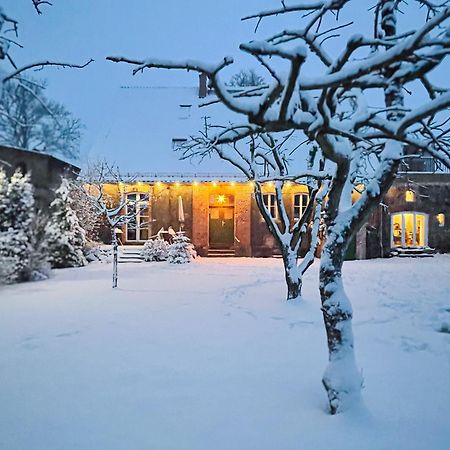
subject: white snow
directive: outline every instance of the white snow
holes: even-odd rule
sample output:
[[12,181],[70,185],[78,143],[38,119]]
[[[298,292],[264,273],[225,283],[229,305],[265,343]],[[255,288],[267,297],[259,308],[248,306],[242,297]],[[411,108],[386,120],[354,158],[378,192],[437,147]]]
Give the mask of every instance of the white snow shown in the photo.
[[0,288],[0,448],[7,450],[101,450],[229,450],[360,449],[448,449],[450,444],[450,334],[442,331],[442,324],[450,323],[450,255],[439,255],[425,259],[397,259],[348,262],[344,264],[344,285],[353,305],[357,366],[363,370],[365,388],[363,394],[366,408],[336,416],[326,414],[326,395],[320,381],[327,362],[326,343],[317,290],[317,262],[305,275],[303,290],[304,303],[286,302],[281,259],[196,259],[193,263],[180,266],[163,263],[122,264],[119,289],[111,290],[109,264],[92,264],[85,268],[57,270],[51,280]]

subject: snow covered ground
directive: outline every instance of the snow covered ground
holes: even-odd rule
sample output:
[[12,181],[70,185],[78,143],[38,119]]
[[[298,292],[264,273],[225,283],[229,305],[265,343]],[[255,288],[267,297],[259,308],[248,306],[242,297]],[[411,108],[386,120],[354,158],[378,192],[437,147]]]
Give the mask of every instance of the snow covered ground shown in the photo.
[[110,264],[93,264],[86,268],[58,270],[52,280],[0,288],[0,450],[184,450],[417,449],[450,449],[450,334],[438,331],[450,324],[450,255],[440,255],[429,259],[398,259],[351,262],[345,263],[345,285],[354,305],[354,326],[357,356],[365,378],[364,396],[367,410],[333,417],[326,414],[326,399],[320,381],[327,357],[325,337],[316,289],[317,264],[306,275],[303,304],[285,303],[280,259],[200,259],[189,265],[169,266],[166,262],[120,265],[119,290],[110,289]]

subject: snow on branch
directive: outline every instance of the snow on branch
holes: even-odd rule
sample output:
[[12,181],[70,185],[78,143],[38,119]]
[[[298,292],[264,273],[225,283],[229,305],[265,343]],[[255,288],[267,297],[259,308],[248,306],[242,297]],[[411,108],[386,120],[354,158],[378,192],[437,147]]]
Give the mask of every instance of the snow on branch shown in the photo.
[[40,70],[47,66],[59,67],[64,68],[76,68],[80,69],[84,68],[93,62],[95,60],[91,59],[83,64],[68,63],[49,61],[43,61],[29,64],[17,69],[13,72],[2,79],[3,84],[4,83],[16,77],[20,74],[26,71],[31,69]]

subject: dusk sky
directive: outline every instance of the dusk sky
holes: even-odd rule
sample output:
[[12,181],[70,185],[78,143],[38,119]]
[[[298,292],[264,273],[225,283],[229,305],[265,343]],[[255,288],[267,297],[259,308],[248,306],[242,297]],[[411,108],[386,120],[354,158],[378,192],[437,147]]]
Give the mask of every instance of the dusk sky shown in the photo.
[[[142,0],[121,1],[117,0],[75,0],[69,1],[55,0],[51,6],[42,5],[43,14],[38,16],[29,0],[2,0],[4,7],[8,14],[19,21],[19,40],[25,48],[14,50],[13,55],[18,65],[44,60],[82,63],[92,58],[96,61],[83,70],[49,68],[29,75],[48,80],[47,96],[64,104],[75,116],[80,118],[86,127],[81,148],[82,160],[93,157],[92,148],[99,145],[99,134],[112,120],[109,114],[120,86],[126,85],[163,86],[196,86],[197,74],[176,71],[152,70],[132,77],[132,67],[105,61],[105,56],[114,55],[144,58],[149,56],[178,59],[189,57],[214,62],[227,55],[238,57],[237,64],[225,73],[225,78],[230,77],[241,68],[250,67],[257,68],[258,72],[267,77],[266,73],[249,58],[238,51],[239,44],[256,38],[263,38],[283,28],[299,25],[299,15],[293,15],[263,20],[255,36],[254,31],[255,21],[241,22],[241,17],[264,9],[277,7],[280,3],[270,0],[232,0],[212,3],[206,0],[153,2]],[[348,33],[367,32],[372,25],[367,2],[361,2],[357,11],[353,5],[349,10],[344,9],[341,15],[355,21]],[[333,39],[326,43],[329,51],[337,54],[339,48]],[[315,71],[315,66],[310,64],[308,75]],[[424,15],[418,12],[417,18]]]

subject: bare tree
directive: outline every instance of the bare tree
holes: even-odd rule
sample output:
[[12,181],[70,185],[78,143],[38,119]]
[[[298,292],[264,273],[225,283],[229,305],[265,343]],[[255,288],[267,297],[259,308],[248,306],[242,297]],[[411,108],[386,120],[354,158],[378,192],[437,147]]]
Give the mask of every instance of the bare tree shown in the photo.
[[233,87],[253,87],[260,86],[265,84],[264,78],[257,74],[253,68],[249,70],[242,70],[237,73],[233,75],[228,83],[228,86]]
[[[135,224],[136,216],[140,213],[139,206],[133,201],[129,200],[123,186],[124,180],[118,169],[106,162],[100,162],[90,167],[86,173],[81,179],[81,183],[76,185],[96,210],[99,216],[103,217],[107,223],[110,229],[113,255],[113,267],[112,288],[118,287],[118,243],[117,232],[118,228],[126,224]],[[111,183],[119,187],[119,200],[106,191],[106,185]]]
[[[5,10],[0,5],[0,92],[3,87],[3,84],[13,79],[20,83],[22,73],[31,69],[39,70],[46,66],[79,68],[83,68],[90,64],[93,60],[91,59],[83,64],[76,64],[56,61],[44,60],[31,63],[19,66],[15,63],[11,53],[11,48],[23,48],[18,39],[18,35],[19,25],[17,20],[7,14]],[[51,2],[44,0],[32,0],[32,4],[38,14],[42,14],[41,7],[45,5],[51,6]]]
[[82,125],[62,104],[46,99],[44,95],[44,85],[34,80],[22,78],[20,84],[13,81],[7,82],[0,94],[0,141],[4,144],[22,148],[31,149],[47,153],[60,154],[72,158],[78,156]]
[[[240,49],[253,57],[266,69],[273,82],[265,88],[261,87],[259,101],[250,100],[245,91],[230,95],[221,76],[222,70],[234,62],[228,56],[215,65],[192,60],[174,61],[148,58],[140,60],[123,57],[108,57],[112,61],[135,65],[134,74],[149,68],[183,69],[206,73],[220,102],[243,117],[242,123],[233,125],[210,138],[215,145],[237,141],[257,133],[298,130],[321,149],[322,154],[335,169],[326,204],[327,235],[321,258],[320,275],[320,292],[329,353],[329,363],[322,380],[327,393],[331,413],[341,412],[360,399],[362,377],[355,360],[351,304],[343,288],[342,273],[344,254],[352,238],[392,184],[407,143],[429,153],[450,168],[449,116],[450,94],[448,87],[436,86],[433,76],[450,52],[450,9],[447,1],[415,0],[402,4],[402,15],[397,14],[400,0],[377,0],[369,12],[374,28],[365,34],[347,35],[353,26],[361,33],[361,27],[353,22],[343,22],[341,11],[357,4],[356,0],[317,0],[273,9],[245,17],[259,21],[272,16],[299,13],[301,26],[295,29],[286,29],[265,39],[241,44]],[[363,172],[366,182],[359,198],[352,205],[351,194]],[[397,22],[404,19],[420,17],[420,6],[423,12],[423,21],[413,27],[405,20],[401,32],[397,28]],[[303,70],[308,59],[318,66],[313,77]],[[342,50],[330,52],[327,46],[332,38]],[[284,75],[277,60],[288,66],[288,76]],[[404,101],[405,91],[409,96],[409,102]],[[385,102],[382,108],[377,101]]]
[[[213,154],[235,167],[250,181],[254,183],[254,197],[259,210],[269,230],[273,236],[282,254],[287,288],[287,300],[291,300],[301,298],[302,278],[304,274],[314,261],[318,240],[318,234],[321,215],[321,206],[327,190],[328,182],[322,182],[330,176],[323,169],[323,161],[319,162],[320,172],[312,170],[318,152],[311,152],[307,169],[303,174],[296,173],[292,176],[289,172],[289,157],[296,150],[287,146],[292,139],[294,133],[290,132],[278,137],[269,133],[251,136],[244,142],[235,142],[228,144],[216,145],[209,140],[209,134],[215,129],[225,127],[210,125],[205,117],[205,130],[181,145],[179,149],[182,153],[182,159],[201,158]],[[306,207],[292,224],[288,213],[283,190],[287,183],[301,183],[306,184],[308,200]],[[274,205],[271,209],[265,200],[269,194],[264,192],[263,185],[270,182],[273,186]],[[309,239],[309,248],[303,259],[299,261],[299,250]]]

